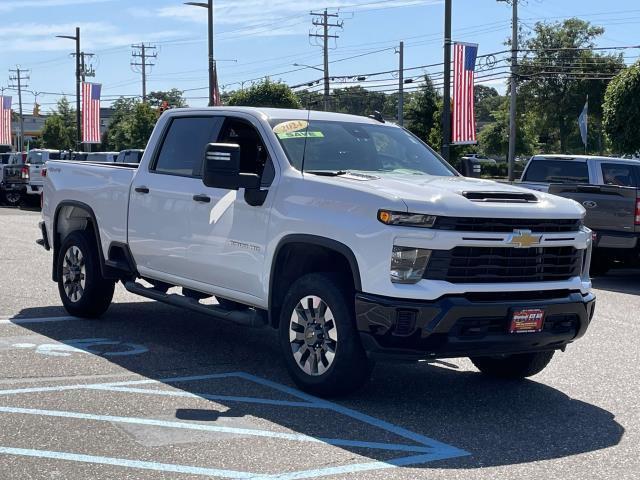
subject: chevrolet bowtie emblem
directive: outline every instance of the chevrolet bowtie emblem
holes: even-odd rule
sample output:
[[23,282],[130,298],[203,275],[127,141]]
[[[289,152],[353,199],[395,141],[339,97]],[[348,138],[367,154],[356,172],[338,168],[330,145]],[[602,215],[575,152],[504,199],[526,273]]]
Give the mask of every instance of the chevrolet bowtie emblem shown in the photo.
[[508,237],[505,243],[512,245],[516,248],[529,248],[535,245],[539,245],[542,237],[542,235],[532,235],[532,232],[529,230],[514,230],[513,234]]

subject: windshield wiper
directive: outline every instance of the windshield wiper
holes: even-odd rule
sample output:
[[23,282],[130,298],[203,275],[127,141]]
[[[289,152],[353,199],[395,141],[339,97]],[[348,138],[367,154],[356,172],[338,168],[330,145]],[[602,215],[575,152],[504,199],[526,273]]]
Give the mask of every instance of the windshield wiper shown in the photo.
[[308,173],[321,176],[328,176],[332,177],[345,175],[349,173],[348,171],[342,170],[333,171],[327,170],[305,170],[304,173]]

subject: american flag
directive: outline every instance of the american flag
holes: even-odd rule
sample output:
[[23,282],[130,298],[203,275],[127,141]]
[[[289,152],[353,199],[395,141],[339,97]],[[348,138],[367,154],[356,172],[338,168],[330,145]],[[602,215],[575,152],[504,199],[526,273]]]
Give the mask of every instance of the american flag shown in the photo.
[[0,145],[12,145],[11,119],[11,115],[12,97],[0,96]]
[[454,80],[453,103],[452,126],[452,144],[470,144],[477,143],[476,134],[474,108],[474,91],[475,69],[478,48],[477,44],[454,43]]
[[217,66],[215,62],[214,61],[213,74],[213,83],[214,87],[213,92],[213,97],[211,100],[211,104],[214,106],[220,106],[221,104],[220,91],[219,91],[217,71]]
[[82,139],[83,143],[101,143],[100,120],[100,105],[101,85],[99,84],[84,82],[82,86]]

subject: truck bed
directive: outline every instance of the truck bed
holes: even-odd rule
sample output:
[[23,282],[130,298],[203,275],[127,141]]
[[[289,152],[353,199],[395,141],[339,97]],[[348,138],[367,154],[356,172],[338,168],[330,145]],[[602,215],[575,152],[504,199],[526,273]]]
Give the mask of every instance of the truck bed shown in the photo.
[[[44,192],[43,215],[51,219],[57,213],[52,211],[53,206],[70,206],[77,202],[90,207],[100,227],[101,245],[106,256],[110,244],[115,241],[125,243],[127,239],[127,219],[129,192],[132,180],[138,165],[134,164],[124,164],[83,162],[60,160],[53,160],[46,163],[47,171]],[[54,232],[48,232],[50,236]],[[48,226],[53,223],[47,222]]]
[[636,225],[636,207],[639,197],[638,188],[608,185],[570,184],[551,184],[549,188],[549,193],[572,199],[581,204],[586,209],[585,225],[595,231],[604,234],[609,238],[605,243],[611,243],[610,248],[633,248],[636,244],[636,234],[640,234],[640,225]]

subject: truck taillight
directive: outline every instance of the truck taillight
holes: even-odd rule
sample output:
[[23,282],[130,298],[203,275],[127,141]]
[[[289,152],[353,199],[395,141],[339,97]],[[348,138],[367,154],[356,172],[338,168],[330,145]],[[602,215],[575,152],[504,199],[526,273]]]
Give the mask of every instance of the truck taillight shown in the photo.
[[26,166],[25,166],[21,168],[21,178],[27,180],[29,179],[29,168]]
[[635,220],[635,225],[640,225],[640,199],[637,199],[636,201]]
[[41,175],[42,177],[46,177],[47,175],[47,169],[46,167],[42,167],[41,171]]

